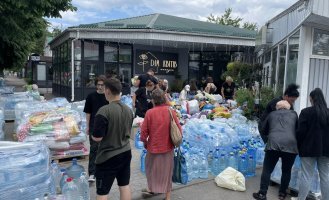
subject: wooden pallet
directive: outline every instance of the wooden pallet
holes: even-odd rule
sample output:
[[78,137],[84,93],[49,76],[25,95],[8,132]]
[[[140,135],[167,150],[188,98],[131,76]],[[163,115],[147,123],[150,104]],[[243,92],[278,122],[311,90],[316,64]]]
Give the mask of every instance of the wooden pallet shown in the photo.
[[71,160],[75,158],[79,161],[88,160],[89,158],[89,154],[82,154],[84,155],[80,155],[66,156],[52,156],[51,159],[53,162],[59,163],[70,162],[73,161]]

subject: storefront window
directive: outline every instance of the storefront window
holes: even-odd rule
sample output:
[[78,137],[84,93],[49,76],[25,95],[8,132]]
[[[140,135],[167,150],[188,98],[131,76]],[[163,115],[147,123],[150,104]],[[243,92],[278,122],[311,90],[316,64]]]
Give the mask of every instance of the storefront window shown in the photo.
[[314,29],[313,40],[313,53],[314,55],[329,56],[329,31],[320,30],[318,29]]
[[84,45],[84,59],[87,60],[94,61],[98,61],[99,57],[99,47],[98,43],[94,42],[86,42],[85,40]]
[[115,46],[109,46],[105,45],[104,48],[104,61],[107,62],[117,62],[118,60],[118,52],[116,44]]
[[120,64],[119,67],[120,73],[119,73],[121,81],[122,82],[128,83],[128,84],[130,83],[131,73],[131,64]]
[[189,55],[189,59],[192,60],[200,60],[200,53],[190,53]]
[[77,60],[81,60],[81,42],[80,40],[76,40],[75,42],[74,40],[74,59]]
[[105,63],[104,65],[105,75],[108,77],[110,77],[118,75],[118,63]]
[[199,66],[200,62],[198,61],[190,61],[189,64],[189,77],[190,81],[192,79],[198,80],[199,76],[198,78],[199,70]]
[[132,63],[132,51],[131,46],[120,46],[119,49],[119,62],[124,63]]
[[288,85],[292,83],[295,83],[296,81],[297,67],[298,61],[299,43],[300,33],[299,31],[289,38],[289,45],[288,60],[287,71],[286,76],[285,85]]
[[83,84],[84,82],[86,88],[87,87],[95,87],[95,80],[98,74],[97,73],[96,74],[98,65],[95,63],[88,63],[84,65]]
[[276,76],[277,62],[277,48],[276,46],[273,50],[272,56],[271,71],[271,85],[274,89],[275,87],[277,78],[276,80]]
[[81,62],[79,61],[75,61],[74,75],[75,83],[76,87],[81,87]]
[[265,52],[265,63],[267,63],[271,61],[271,52],[267,52],[266,54]]
[[286,62],[286,58],[287,42],[285,41],[284,43],[280,44],[279,50],[280,50],[279,64],[278,79],[277,91],[281,93],[282,91],[283,93],[284,82],[285,66]]

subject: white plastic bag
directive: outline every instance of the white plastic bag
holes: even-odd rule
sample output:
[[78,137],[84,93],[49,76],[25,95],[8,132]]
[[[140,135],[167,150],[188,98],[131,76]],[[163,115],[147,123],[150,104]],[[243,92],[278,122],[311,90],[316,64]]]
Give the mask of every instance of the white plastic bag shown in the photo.
[[233,168],[229,167],[228,167],[218,175],[215,179],[216,184],[220,187],[221,187],[229,189],[236,191],[244,191],[246,190],[245,183],[245,178],[242,173],[241,173]]

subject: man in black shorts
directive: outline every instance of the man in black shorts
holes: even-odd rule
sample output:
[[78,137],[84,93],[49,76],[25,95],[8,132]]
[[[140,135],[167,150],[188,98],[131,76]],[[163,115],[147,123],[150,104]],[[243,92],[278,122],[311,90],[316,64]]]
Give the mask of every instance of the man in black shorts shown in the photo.
[[115,178],[116,179],[119,187],[121,200],[131,200],[131,193],[129,185],[130,177],[131,150],[129,141],[131,128],[133,120],[133,114],[130,108],[124,104],[120,102],[122,86],[118,79],[111,78],[105,81],[105,94],[106,98],[109,102],[109,104],[100,108],[96,115],[92,139],[97,142],[99,142],[99,146],[96,158],[96,178],[97,200],[106,200]]

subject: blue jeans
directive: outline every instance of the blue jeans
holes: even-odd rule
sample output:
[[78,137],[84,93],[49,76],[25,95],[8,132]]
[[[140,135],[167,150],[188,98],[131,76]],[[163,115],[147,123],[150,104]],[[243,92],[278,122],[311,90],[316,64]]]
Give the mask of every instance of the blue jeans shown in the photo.
[[310,186],[315,170],[315,169],[316,163],[318,168],[320,179],[320,184],[322,200],[329,200],[329,157],[301,157],[301,174],[299,188],[298,200],[305,200],[308,195],[310,190]]

